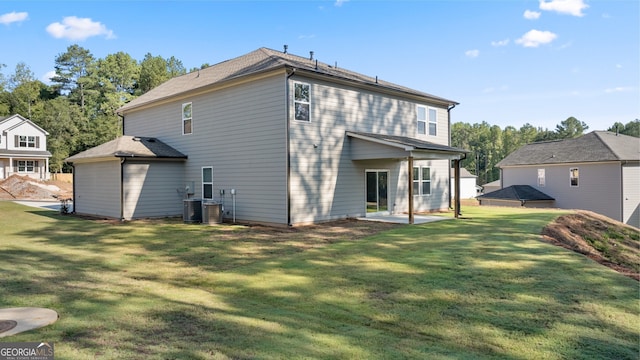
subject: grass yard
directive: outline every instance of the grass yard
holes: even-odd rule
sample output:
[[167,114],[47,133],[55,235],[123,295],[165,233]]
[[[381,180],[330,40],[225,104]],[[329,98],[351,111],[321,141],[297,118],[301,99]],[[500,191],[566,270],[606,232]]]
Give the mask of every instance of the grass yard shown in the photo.
[[54,325],[0,339],[4,342],[47,341],[55,343],[56,359],[520,359],[638,359],[640,348],[640,303],[638,282],[573,252],[541,241],[540,230],[561,213],[549,210],[473,207],[464,209],[465,219],[410,226],[346,222],[300,229],[268,229],[261,227],[187,225],[179,221],[140,221],[118,224],[86,220],[0,201],[0,308],[30,306],[55,309],[61,317]]

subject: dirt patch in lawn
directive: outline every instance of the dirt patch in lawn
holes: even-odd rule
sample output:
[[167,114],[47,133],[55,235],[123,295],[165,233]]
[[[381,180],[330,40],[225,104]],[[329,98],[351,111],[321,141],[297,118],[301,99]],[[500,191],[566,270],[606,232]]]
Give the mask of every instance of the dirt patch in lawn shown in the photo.
[[584,255],[603,265],[611,268],[625,275],[640,281],[640,231],[635,228],[601,215],[588,211],[579,210],[574,213],[558,217],[554,222],[547,225],[542,232],[544,239],[554,244],[574,251]]
[[26,176],[13,175],[8,178],[0,181],[0,200],[54,200],[60,198],[71,198],[73,193],[73,185],[69,182],[54,180],[44,181],[30,178]]

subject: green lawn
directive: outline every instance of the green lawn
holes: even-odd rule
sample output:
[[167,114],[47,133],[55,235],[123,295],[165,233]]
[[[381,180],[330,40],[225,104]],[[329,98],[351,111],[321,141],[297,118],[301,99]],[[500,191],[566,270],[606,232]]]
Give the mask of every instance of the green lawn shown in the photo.
[[540,241],[541,227],[562,213],[551,211],[471,207],[463,209],[465,219],[399,227],[364,239],[323,241],[322,231],[311,239],[303,232],[281,231],[290,236],[279,240],[244,227],[187,225],[178,221],[113,224],[90,221],[0,201],[0,307],[33,306],[51,308],[61,314],[57,323],[40,329],[0,339],[4,342],[47,341],[55,343],[56,359],[497,359],[638,359],[640,348],[640,304],[638,283],[577,254]]

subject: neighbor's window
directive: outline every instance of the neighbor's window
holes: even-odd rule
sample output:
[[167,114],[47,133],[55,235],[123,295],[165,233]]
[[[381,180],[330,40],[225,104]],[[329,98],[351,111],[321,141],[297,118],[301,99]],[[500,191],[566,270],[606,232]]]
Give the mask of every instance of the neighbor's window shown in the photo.
[[202,167],[202,195],[203,199],[213,199],[213,171],[212,167]]
[[570,171],[570,186],[573,187],[578,187],[579,179],[579,169],[577,168],[571,168]]
[[539,187],[544,187],[545,185],[545,169],[538,169],[538,180],[537,182]]
[[18,160],[14,161],[14,167],[16,168],[18,172],[23,173],[33,173],[37,167],[38,166],[38,162],[37,161],[29,160]]
[[429,135],[434,136],[438,135],[437,134],[437,114],[436,109],[432,108],[428,108],[429,122]]
[[182,127],[183,135],[190,134],[192,134],[192,103],[190,102],[182,104]]
[[295,120],[304,121],[310,122],[310,84],[302,83],[294,82],[294,116]]
[[24,136],[20,135],[22,136],[16,136],[17,140],[17,146],[20,147],[36,148],[37,146],[37,141],[39,139],[35,136]]
[[427,114],[426,107],[422,106],[417,106],[417,133],[420,134],[426,134],[426,130]]
[[431,195],[431,184],[430,167],[413,167],[413,195]]

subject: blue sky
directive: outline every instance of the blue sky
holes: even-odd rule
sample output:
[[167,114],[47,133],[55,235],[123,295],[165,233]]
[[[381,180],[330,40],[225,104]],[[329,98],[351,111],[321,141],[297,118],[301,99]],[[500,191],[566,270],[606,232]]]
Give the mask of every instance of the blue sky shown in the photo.
[[175,56],[189,69],[205,63],[214,64],[263,47],[281,50],[286,43],[291,53],[306,56],[313,50],[318,60],[345,68],[460,102],[452,112],[452,121],[519,127],[526,123],[551,129],[571,115],[588,124],[590,130],[605,130],[616,121],[626,123],[640,117],[640,2],[636,0],[483,0],[362,1],[358,0],[302,1],[24,1],[0,1],[0,37],[3,49],[0,59],[5,76],[12,74],[18,62],[25,62],[43,82],[54,68],[56,56],[76,43],[92,52],[97,59],[122,50],[139,61],[148,53],[165,57]]

